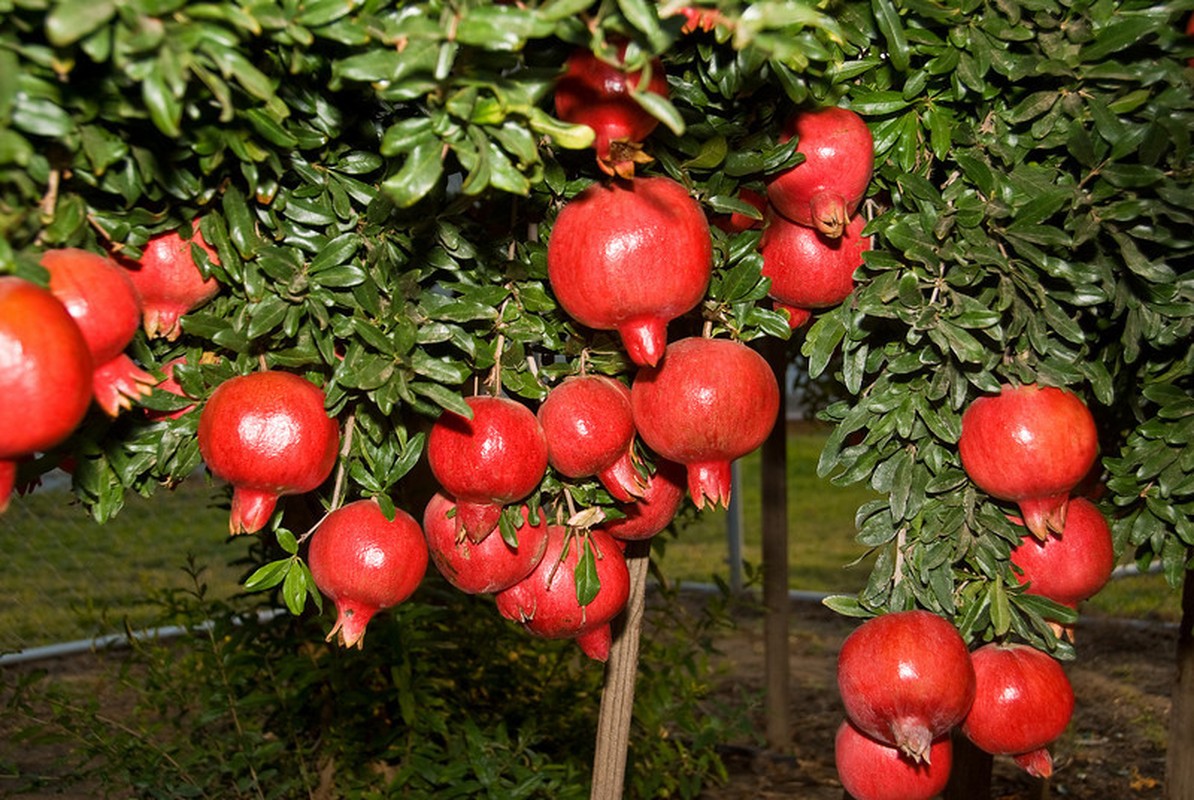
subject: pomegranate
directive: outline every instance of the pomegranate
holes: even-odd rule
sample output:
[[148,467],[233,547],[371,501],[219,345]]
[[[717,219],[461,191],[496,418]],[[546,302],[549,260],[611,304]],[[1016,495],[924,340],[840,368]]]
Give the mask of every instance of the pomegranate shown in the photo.
[[847,720],[839,726],[835,738],[834,757],[839,778],[847,794],[854,800],[929,800],[942,792],[947,784],[952,766],[952,742],[947,734],[933,741],[927,758],[920,762],[911,760],[898,749],[868,736]]
[[643,494],[644,480],[636,467],[633,447],[636,434],[629,393],[625,386],[614,379],[597,376],[570,376],[550,391],[538,410],[538,419],[546,436],[549,464],[564,476],[574,478],[597,476],[612,497],[626,503]]
[[176,231],[153,236],[146,245],[139,261],[123,258],[119,261],[126,269],[141,298],[145,333],[151,338],[160,336],[172,341],[181,334],[180,317],[205,303],[217,294],[220,288],[218,282],[210,278],[204,278],[192,255],[192,244],[203,249],[213,263],[218,263],[217,251],[205,242],[200,232],[198,220],[193,220],[191,239],[185,239]]
[[914,761],[929,761],[933,740],[944,735],[965,717],[975,696],[975,676],[967,646],[951,622],[926,610],[892,612],[868,620],[853,631],[842,644],[837,665],[838,688],[849,719],[864,733],[898,749]]
[[[610,621],[623,610],[629,595],[629,572],[621,549],[613,537],[599,530],[591,530],[586,533],[574,533],[562,526],[552,525],[548,527],[548,540],[544,557],[527,578],[495,595],[497,608],[504,617],[518,623],[532,635],[549,639],[575,638],[588,657],[601,661],[607,660],[610,642]],[[586,550],[592,557],[600,587],[595,597],[586,606],[579,603],[575,574],[577,566]]]
[[1094,504],[1081,496],[1070,499],[1064,530],[1060,535],[1051,534],[1043,541],[1028,533],[1011,552],[1011,561],[1024,572],[1018,579],[1027,585],[1026,592],[1043,596],[1073,608],[1094,595],[1109,581],[1115,565],[1114,547],[1110,528],[1104,516]]
[[313,580],[320,591],[335,603],[337,619],[327,638],[328,642],[337,637],[344,647],[362,647],[367,624],[379,610],[393,607],[407,599],[420,584],[428,565],[428,548],[418,524],[411,515],[396,508],[394,520],[388,520],[375,500],[368,499],[352,502],[330,512],[315,530],[309,541],[308,562]]
[[1035,777],[1048,778],[1052,772],[1052,759],[1046,747],[1064,732],[1072,716],[1075,700],[1073,688],[1060,663],[1047,654],[1027,645],[990,643],[972,652],[976,683],[975,701],[962,724],[962,732],[979,748],[994,755],[1011,755],[1018,764]]
[[760,241],[760,249],[763,259],[762,275],[772,280],[768,295],[785,307],[813,310],[838,305],[850,295],[854,287],[854,271],[863,264],[863,253],[870,249],[870,238],[861,235],[866,221],[860,216],[853,217],[839,238],[830,238],[815,229],[793,223],[777,215],[772,215]]
[[477,544],[459,534],[455,518],[456,503],[450,498],[438,492],[429,502],[424,512],[423,525],[431,557],[438,570],[450,584],[461,591],[470,594],[496,593],[511,586],[526,577],[542,559],[547,544],[547,519],[540,513],[538,524],[531,524],[527,505],[521,507],[523,523],[517,530],[517,546],[512,546],[501,535],[489,536]]
[[685,484],[685,468],[679,464],[663,459],[657,459],[657,469],[647,480],[646,487],[641,497],[634,502],[620,505],[618,509],[625,513],[624,517],[605,521],[597,527],[622,541],[649,539],[667,527],[673,520],[684,498]]
[[1067,390],[1030,384],[1021,386],[1003,386],[999,395],[977,398],[963,413],[958,447],[963,467],[973,482],[992,497],[1018,503],[1026,526],[1039,538],[1044,539],[1050,531],[1061,533],[1064,529],[1070,493],[1086,476],[1098,454],[1097,432],[1093,418],[1082,400]]
[[257,532],[267,524],[280,496],[305,493],[321,485],[330,474],[337,457],[340,436],[337,424],[325,411],[323,390],[300,376],[280,371],[263,371],[230,378],[218,386],[204,405],[198,423],[198,447],[212,473],[234,485],[229,528],[232,534]]
[[844,108],[827,107],[798,112],[789,118],[780,136],[782,142],[794,136],[798,139],[797,151],[805,156],[804,161],[772,178],[767,187],[768,200],[778,212],[793,222],[815,228],[831,238],[842,236],[849,219],[857,210],[865,194],[872,175],[874,158],[872,136],[865,122],[854,112]]
[[480,542],[497,527],[503,506],[524,499],[537,487],[545,474],[548,461],[546,438],[535,414],[516,401],[502,397],[476,396],[465,399],[473,414],[472,420],[446,410],[432,427],[427,440],[427,455],[430,467],[437,481],[456,501],[456,522],[459,531],[476,543]]
[[[765,220],[757,219],[740,212],[734,212],[727,216],[714,219],[714,225],[728,233],[736,233],[763,227]],[[768,206],[766,196],[748,188],[742,188],[739,192],[738,198],[754,207],[766,217]]]
[[547,250],[549,281],[562,308],[583,325],[600,330],[617,330],[632,362],[653,367],[659,361],[667,342],[667,323],[695,307],[703,299],[710,280],[712,264],[712,241],[704,212],[683,186],[668,178],[652,177],[608,184],[594,184],[572,199],[561,211],[550,234]]
[[791,330],[797,330],[811,320],[812,316],[812,312],[807,309],[786,305],[778,301],[773,301],[773,307],[778,311],[786,313]]
[[65,248],[45,251],[39,263],[50,272],[50,289],[72,316],[86,340],[95,367],[92,380],[94,396],[98,405],[112,417],[131,406],[131,400],[149,394],[157,379],[138,366],[123,352],[135,334],[141,322],[141,309],[139,297],[126,272],[109,258],[77,248]]
[[670,343],[659,367],[640,368],[632,387],[632,408],[640,436],[657,454],[686,466],[689,493],[698,508],[704,508],[706,501],[716,505],[728,505],[731,488],[731,461],[756,449],[770,433],[779,412],[779,388],[770,365],[758,353],[737,341],[692,337]]
[[15,481],[17,461],[57,445],[69,436],[81,422],[91,402],[93,363],[84,336],[67,310],[51,292],[29,281],[13,276],[0,277],[0,512],[7,507]]
[[[598,164],[605,173],[629,178],[633,176],[636,163],[651,160],[641,155],[641,143],[658,126],[658,120],[633,98],[633,93],[642,83],[642,71],[626,72],[623,63],[611,64],[602,60],[589,50],[582,48],[576,50],[567,60],[564,71],[555,84],[554,101],[557,118],[567,122],[585,125],[593,129],[596,135],[594,143]],[[668,96],[668,86],[662,62],[657,58],[650,61],[650,72],[645,91],[664,97]],[[625,58],[626,44],[622,43],[617,51],[620,62]]]
[[[164,378],[155,385],[154,390],[169,393],[181,398],[194,399],[187,395],[174,377],[175,366],[186,365],[186,356],[173,359],[164,364],[161,370],[164,374]],[[165,411],[146,409],[146,416],[151,420],[178,419],[188,413],[196,406],[192,403],[173,411]]]

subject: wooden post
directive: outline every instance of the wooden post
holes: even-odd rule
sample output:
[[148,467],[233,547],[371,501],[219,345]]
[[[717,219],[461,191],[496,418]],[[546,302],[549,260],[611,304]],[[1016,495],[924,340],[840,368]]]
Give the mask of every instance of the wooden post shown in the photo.
[[1171,704],[1166,763],[1166,797],[1170,800],[1188,800],[1194,796],[1194,582],[1187,571],[1183,583],[1181,606],[1182,612],[1176,655],[1176,673],[1171,695]]
[[951,733],[953,740],[953,756],[951,774],[943,795],[943,800],[982,800],[990,797],[991,792],[993,757],[973,744],[957,728]]
[[606,670],[599,714],[590,800],[622,800],[635,689],[650,551],[650,541],[632,541],[627,543],[625,554],[630,574],[630,590],[625,611],[616,625]]
[[772,368],[780,387],[780,402],[777,420],[761,451],[762,527],[762,558],[764,606],[766,737],[768,748],[783,753],[791,748],[791,738],[788,713],[790,695],[789,616],[790,611],[787,506],[786,342],[768,338],[760,349]]

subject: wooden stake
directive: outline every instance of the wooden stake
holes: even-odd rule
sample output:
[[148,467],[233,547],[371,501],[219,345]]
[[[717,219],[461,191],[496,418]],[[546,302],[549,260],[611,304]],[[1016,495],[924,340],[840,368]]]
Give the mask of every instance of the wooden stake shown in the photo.
[[761,451],[763,597],[766,611],[764,623],[765,667],[766,738],[769,749],[776,752],[786,752],[792,747],[788,711],[790,696],[789,618],[790,614],[787,502],[786,342],[768,338],[759,349],[771,366],[780,387],[780,404],[776,422]]
[[1166,799],[1171,800],[1188,800],[1194,796],[1194,759],[1190,755],[1194,746],[1194,583],[1188,571],[1184,577],[1181,603],[1182,611],[1176,654],[1176,671],[1171,695],[1166,766]]

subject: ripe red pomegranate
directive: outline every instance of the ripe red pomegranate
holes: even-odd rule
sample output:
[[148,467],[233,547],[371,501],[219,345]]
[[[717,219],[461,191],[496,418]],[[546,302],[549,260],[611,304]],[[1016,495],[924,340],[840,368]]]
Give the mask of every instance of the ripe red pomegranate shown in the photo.
[[839,726],[835,738],[835,762],[839,778],[847,794],[854,800],[928,800],[939,795],[947,784],[952,766],[952,742],[948,734],[933,741],[927,758],[920,762],[911,760],[898,749],[868,736],[847,720]]
[[716,505],[728,505],[731,488],[731,461],[756,449],[770,433],[779,412],[779,388],[770,365],[755,351],[743,344],[729,340],[692,337],[670,343],[659,366],[640,368],[632,387],[632,406],[640,437],[659,455],[687,466],[688,490],[697,508],[704,508],[706,501]]
[[109,258],[77,248],[63,248],[44,252],[39,263],[50,272],[50,290],[61,301],[75,321],[87,342],[95,367],[92,381],[95,400],[109,415],[115,416],[123,409],[130,408],[132,400],[150,393],[157,379],[138,366],[123,352],[135,334],[141,322],[141,309],[139,297],[126,272]]
[[67,310],[51,292],[29,281],[14,276],[2,276],[0,280],[0,450],[0,513],[7,507],[15,481],[17,461],[57,445],[69,436],[83,419],[91,402],[93,363],[84,336]]
[[1024,572],[1018,579],[1027,585],[1026,593],[1040,595],[1074,608],[1101,590],[1110,579],[1115,566],[1115,557],[1112,535],[1105,517],[1093,503],[1081,496],[1070,499],[1064,530],[1061,534],[1051,534],[1043,541],[1028,533],[1011,552],[1011,561]]
[[330,474],[337,457],[340,436],[337,424],[325,411],[323,390],[300,376],[280,371],[265,371],[229,378],[215,389],[201,411],[197,434],[200,451],[211,472],[233,485],[230,525],[231,534],[258,532],[267,524],[280,496],[305,493],[321,485]]
[[1075,700],[1072,686],[1060,663],[1047,654],[1027,645],[991,643],[980,647],[971,654],[976,677],[975,701],[962,725],[962,731],[978,748],[995,755],[1011,755],[1018,764],[1035,777],[1048,778],[1052,772],[1052,758],[1046,747],[1064,732],[1072,716]]
[[[564,72],[555,83],[554,101],[557,118],[567,122],[586,125],[594,130],[596,137],[594,143],[598,164],[604,172],[628,178],[633,176],[636,163],[650,160],[642,157],[640,144],[658,126],[658,121],[633,98],[632,93],[641,83],[642,71],[626,72],[622,63],[610,64],[600,59],[587,48],[575,50],[567,61]],[[657,58],[650,61],[650,75],[645,91],[667,98],[668,86],[662,62]],[[624,59],[626,46],[624,42],[618,49],[618,59]]]
[[570,376],[550,391],[540,407],[537,415],[547,440],[549,462],[554,469],[570,479],[597,476],[612,497],[623,502],[629,502],[643,493],[645,481],[636,468],[633,447],[636,434],[629,392],[623,384],[604,375]]
[[465,399],[473,414],[472,420],[446,410],[432,427],[427,440],[427,456],[433,475],[446,492],[455,498],[457,528],[475,543],[482,541],[497,526],[503,506],[524,499],[538,486],[546,471],[548,461],[546,437],[534,413],[513,399],[488,396],[475,396]]
[[813,315],[811,311],[807,309],[786,305],[778,301],[773,301],[773,306],[776,311],[787,312],[789,327],[795,331],[810,321]]
[[760,242],[760,252],[763,258],[762,275],[772,280],[768,295],[785,307],[811,310],[836,306],[847,298],[854,289],[854,272],[863,264],[863,253],[870,249],[871,239],[861,235],[866,223],[861,216],[854,216],[839,237],[831,238],[815,229],[793,223],[778,215],[771,215]]
[[684,498],[685,486],[685,469],[682,465],[661,458],[656,460],[656,471],[649,477],[643,495],[634,502],[618,505],[625,517],[604,521],[596,527],[623,541],[649,539],[667,527],[673,520]]
[[[175,378],[174,373],[175,366],[186,365],[186,357],[182,356],[171,360],[164,364],[161,369],[165,376],[154,388],[155,390],[169,393],[181,398],[194,399],[187,395]],[[150,409],[146,409],[146,417],[153,420],[172,419],[179,419],[196,407],[194,402],[179,409],[172,411],[165,411]]]
[[362,647],[367,624],[379,610],[393,607],[407,599],[420,584],[428,563],[428,548],[418,524],[411,515],[396,508],[394,520],[388,520],[376,501],[367,499],[352,502],[330,512],[318,526],[309,541],[308,562],[312,577],[319,590],[335,603],[338,619],[326,638],[329,642],[336,636],[344,647]]
[[973,482],[991,496],[1018,503],[1026,525],[1033,534],[1044,540],[1050,530],[1060,534],[1064,529],[1070,493],[1089,471],[1098,453],[1097,430],[1089,410],[1078,396],[1066,390],[1029,384],[1021,386],[1003,386],[999,395],[977,398],[963,413],[958,447],[963,467]]
[[874,157],[872,136],[865,122],[854,112],[844,108],[828,107],[798,112],[787,121],[780,138],[785,142],[795,135],[798,139],[797,151],[805,156],[804,161],[772,178],[767,187],[768,200],[779,213],[796,223],[812,227],[833,238],[841,236],[850,218],[857,210],[865,194],[872,175]]
[[560,304],[567,313],[587,327],[618,332],[630,358],[636,365],[657,365],[667,342],[667,322],[691,310],[703,299],[710,280],[712,264],[712,242],[706,218],[699,205],[680,184],[666,177],[652,177],[608,184],[594,184],[572,199],[560,212],[550,234],[547,250],[549,281]]
[[496,593],[510,587],[527,576],[542,559],[547,544],[547,518],[540,512],[538,524],[530,524],[528,506],[521,507],[523,523],[517,530],[517,546],[512,546],[500,535],[489,536],[475,544],[466,536],[460,536],[455,517],[456,504],[453,500],[439,492],[429,502],[424,512],[423,525],[431,557],[438,570],[450,584],[461,591],[470,594]]
[[967,646],[952,623],[926,610],[911,610],[885,614],[866,621],[847,637],[840,650],[837,671],[838,688],[848,717],[862,732],[898,749],[914,761],[930,760],[932,741],[944,735],[965,717],[975,696],[975,676]]
[[[610,642],[610,621],[623,610],[629,595],[629,572],[621,549],[612,537],[598,529],[576,535],[563,526],[551,525],[548,530],[548,542],[544,557],[527,578],[497,594],[495,598],[498,611],[506,618],[518,623],[532,635],[549,639],[575,638],[588,657],[601,661],[607,660]],[[578,603],[575,569],[586,548],[592,548],[600,590],[588,605]]]
[[198,220],[193,220],[191,239],[185,239],[176,231],[153,236],[146,245],[140,261],[124,258],[120,259],[120,264],[128,269],[128,273],[141,298],[144,328],[149,338],[164,337],[172,342],[181,334],[180,317],[205,303],[218,293],[220,286],[213,278],[204,278],[192,255],[192,243],[205,251],[213,263],[219,263],[215,249],[207,244],[200,233]]

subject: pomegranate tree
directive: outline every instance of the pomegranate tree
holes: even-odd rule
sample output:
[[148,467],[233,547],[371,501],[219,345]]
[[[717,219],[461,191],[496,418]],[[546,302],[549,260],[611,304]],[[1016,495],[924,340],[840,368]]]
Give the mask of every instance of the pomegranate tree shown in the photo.
[[335,603],[338,618],[326,639],[337,638],[344,647],[362,647],[367,624],[379,610],[390,608],[406,600],[416,589],[424,576],[428,562],[428,548],[418,524],[411,515],[398,508],[390,521],[375,500],[367,499],[353,502],[331,511],[316,528],[309,541],[308,563],[313,581],[320,591]]
[[528,576],[544,555],[548,538],[546,517],[540,512],[537,523],[531,524],[529,508],[524,504],[520,510],[522,524],[517,529],[514,543],[499,535],[489,536],[475,543],[466,536],[461,536],[455,519],[456,503],[442,493],[436,493],[429,502],[424,512],[423,527],[432,561],[446,580],[456,588],[468,594],[496,593],[513,585]]
[[927,757],[920,761],[912,760],[898,749],[865,734],[847,720],[841,723],[835,736],[834,753],[836,769],[844,790],[854,800],[928,800],[939,795],[947,784],[952,766],[952,743],[948,734],[932,741]]
[[663,176],[593,184],[567,203],[559,214],[550,234],[547,250],[548,272],[551,287],[563,309],[575,320],[591,328],[617,331],[631,360],[638,365],[656,366],[667,343],[667,322],[693,309],[704,297],[711,276],[712,242],[704,211],[681,184]]
[[[760,249],[763,259],[762,275],[771,280],[769,294],[782,308],[809,311],[834,306],[845,300],[854,289],[854,272],[863,264],[863,254],[870,249],[870,238],[861,235],[866,223],[862,216],[854,215],[839,237],[832,238],[816,229],[793,223],[778,215],[771,215],[760,242]],[[807,320],[807,315],[796,313],[790,317],[794,329]]]
[[213,278],[205,278],[195,261],[191,246],[202,248],[213,263],[219,263],[216,251],[203,239],[197,219],[192,222],[190,239],[185,239],[176,231],[156,235],[147,242],[139,260],[120,258],[121,265],[125,267],[141,299],[143,326],[149,338],[160,336],[174,341],[181,333],[180,317],[207,302],[218,293],[220,286]]
[[232,534],[258,532],[271,518],[279,497],[312,491],[327,479],[335,463],[339,446],[339,431],[336,421],[326,414],[323,391],[309,381],[291,373],[269,370],[230,378],[216,387],[200,413],[197,436],[200,452],[210,471],[233,486],[229,529]]
[[731,461],[756,449],[770,433],[779,412],[779,388],[770,365],[758,353],[741,343],[725,339],[690,337],[669,344],[659,366],[640,369],[631,388],[633,416],[641,437],[655,453],[686,466],[689,493],[698,509],[707,504],[728,505],[731,488]]
[[1019,386],[1004,385],[998,395],[981,397],[972,402],[963,414],[958,448],[963,467],[974,483],[991,496],[1018,503],[1025,524],[1036,537],[1044,539],[1050,531],[1061,533],[1064,529],[1070,493],[1086,476],[1098,454],[1098,437],[1093,417],[1084,402],[1069,390],[1028,384]]
[[1059,603],[1074,608],[1101,590],[1110,579],[1116,563],[1111,529],[1101,511],[1090,501],[1079,496],[1070,499],[1064,527],[1061,533],[1051,533],[1043,540],[1027,533],[1011,553],[1011,560],[1023,573],[1017,577],[1026,585],[1025,592],[1046,597]]
[[625,516],[603,522],[596,527],[620,540],[627,541],[648,539],[665,529],[672,522],[684,499],[686,471],[683,466],[665,459],[656,459],[656,471],[650,475],[641,496],[631,503],[618,504],[618,508]]

